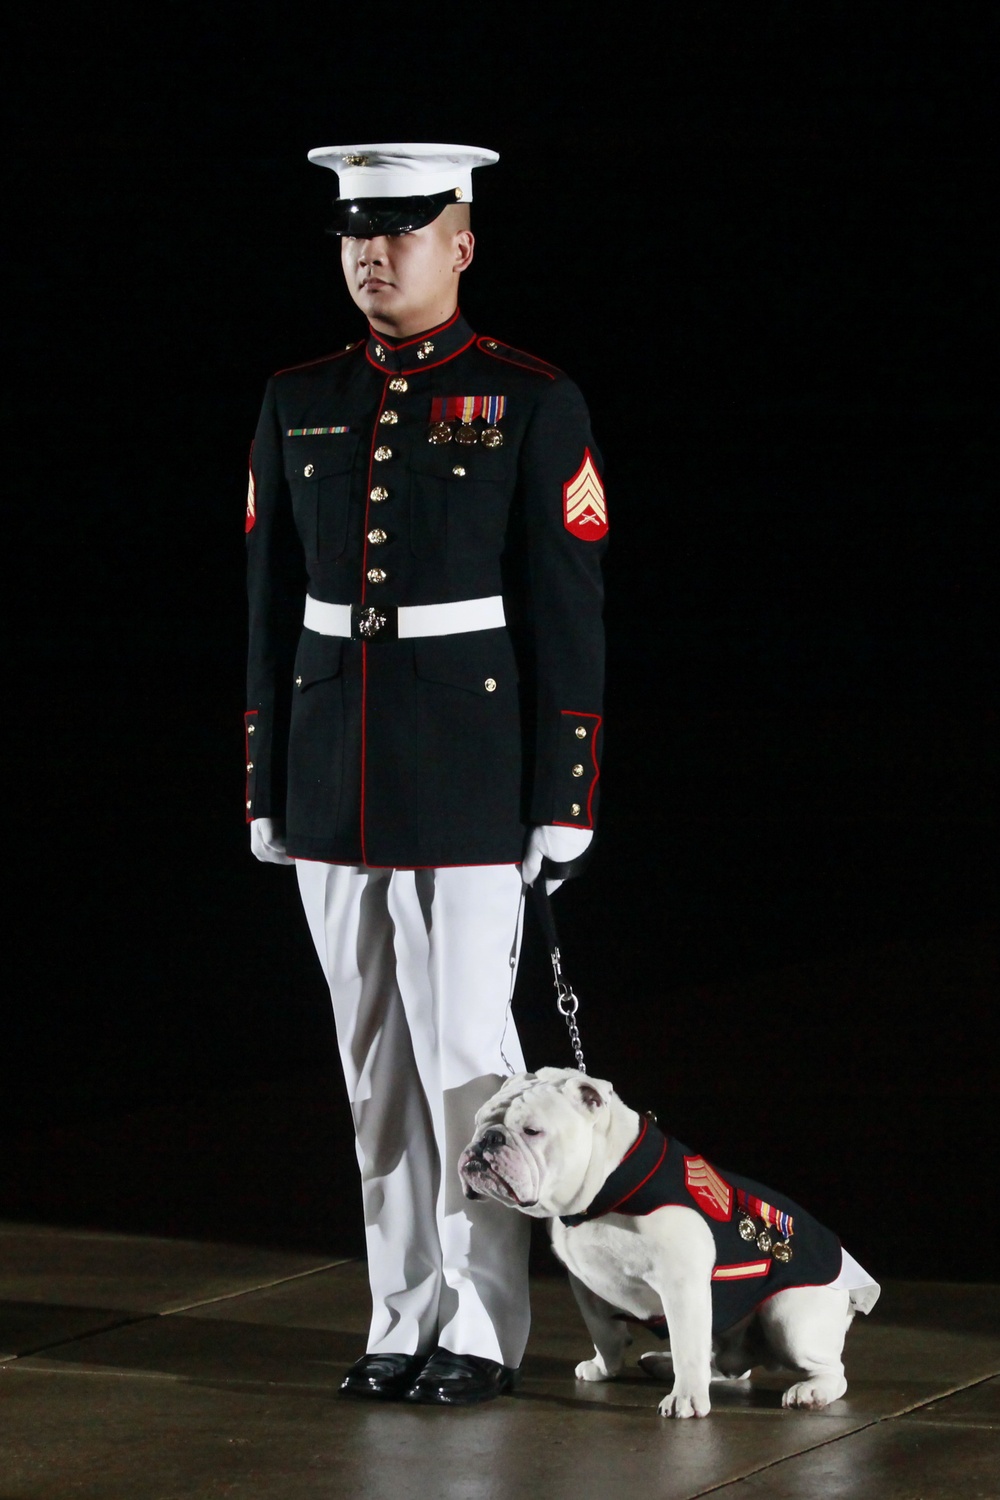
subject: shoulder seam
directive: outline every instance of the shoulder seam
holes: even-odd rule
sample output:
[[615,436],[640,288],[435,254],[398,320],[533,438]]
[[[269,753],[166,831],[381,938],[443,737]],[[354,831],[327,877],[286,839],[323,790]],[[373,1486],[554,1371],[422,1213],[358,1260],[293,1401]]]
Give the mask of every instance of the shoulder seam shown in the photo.
[[[564,374],[559,368],[535,355],[506,344],[499,340],[493,340],[481,335],[477,339],[477,347],[490,357],[513,365],[530,373],[536,373],[552,380]],[[500,353],[498,349],[491,349],[486,345],[492,341],[508,353]],[[522,359],[511,358],[507,355],[522,355]]]
[[285,367],[274,372],[272,379],[287,373],[292,373],[343,358],[348,354],[354,352],[364,341],[358,340],[345,348],[329,355],[289,367]]

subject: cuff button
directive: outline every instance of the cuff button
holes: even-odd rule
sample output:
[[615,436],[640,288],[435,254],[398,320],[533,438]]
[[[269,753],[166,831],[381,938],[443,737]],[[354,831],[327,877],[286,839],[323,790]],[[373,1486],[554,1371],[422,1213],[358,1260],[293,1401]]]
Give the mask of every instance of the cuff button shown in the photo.
[[575,817],[579,817],[582,811],[581,804],[577,803],[573,803],[571,806],[571,814]]

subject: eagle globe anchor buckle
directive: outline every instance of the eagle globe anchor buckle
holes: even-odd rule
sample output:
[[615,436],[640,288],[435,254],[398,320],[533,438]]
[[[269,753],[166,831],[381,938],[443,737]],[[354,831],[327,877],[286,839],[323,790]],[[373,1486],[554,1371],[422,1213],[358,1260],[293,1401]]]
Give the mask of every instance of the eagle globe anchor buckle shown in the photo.
[[387,607],[380,609],[371,605],[366,606],[352,606],[351,617],[351,638],[370,642],[396,639],[398,634],[396,609]]

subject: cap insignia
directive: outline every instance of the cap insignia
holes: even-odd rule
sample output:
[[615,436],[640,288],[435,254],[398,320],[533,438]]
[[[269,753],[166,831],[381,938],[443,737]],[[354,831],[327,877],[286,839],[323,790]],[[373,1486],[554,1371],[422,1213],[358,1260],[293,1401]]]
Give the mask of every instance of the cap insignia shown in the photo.
[[343,159],[343,164],[348,167],[366,167],[371,164],[370,157],[365,154],[348,154]]

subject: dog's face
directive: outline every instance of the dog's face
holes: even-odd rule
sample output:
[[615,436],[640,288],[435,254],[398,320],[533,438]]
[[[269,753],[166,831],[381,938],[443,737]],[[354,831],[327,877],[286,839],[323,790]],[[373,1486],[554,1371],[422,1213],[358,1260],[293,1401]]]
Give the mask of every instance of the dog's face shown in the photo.
[[536,1074],[524,1073],[510,1078],[477,1112],[473,1139],[460,1158],[459,1171],[467,1198],[489,1197],[541,1219],[580,1210],[587,1205],[608,1172],[607,1145],[613,1102],[619,1103],[610,1084],[569,1069],[542,1068]]

